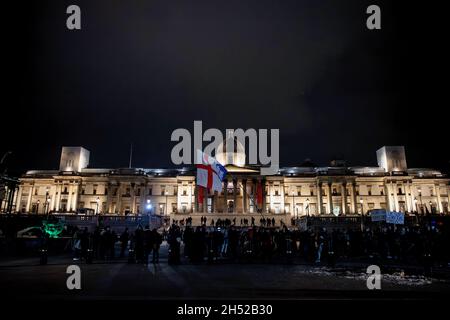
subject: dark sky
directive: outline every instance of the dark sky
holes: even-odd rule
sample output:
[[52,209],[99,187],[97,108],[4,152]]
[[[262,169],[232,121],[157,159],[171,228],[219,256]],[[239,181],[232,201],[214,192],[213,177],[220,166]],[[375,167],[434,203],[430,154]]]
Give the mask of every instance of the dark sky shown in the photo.
[[[186,128],[193,131],[193,120],[202,120],[205,128],[280,128],[280,165],[298,165],[307,157],[319,165],[327,165],[333,157],[346,158],[349,165],[376,165],[375,151],[382,145],[405,145],[409,166],[445,167],[450,159],[447,109],[449,103],[442,99],[448,91],[444,71],[448,63],[441,47],[448,37],[441,28],[446,22],[437,15],[444,10],[429,4],[416,7],[397,1],[265,1],[174,1],[170,0],[146,1],[53,0],[16,3],[4,8],[2,60],[6,66],[3,88],[1,153],[12,150],[9,166],[12,173],[29,169],[57,168],[61,145],[81,145],[91,150],[91,165],[95,167],[127,167],[130,142],[134,143],[134,165],[140,167],[170,167],[171,133],[175,128]],[[382,30],[370,31],[366,29],[366,7],[376,3],[382,8]],[[66,30],[66,6],[78,4],[82,11],[82,31]]]

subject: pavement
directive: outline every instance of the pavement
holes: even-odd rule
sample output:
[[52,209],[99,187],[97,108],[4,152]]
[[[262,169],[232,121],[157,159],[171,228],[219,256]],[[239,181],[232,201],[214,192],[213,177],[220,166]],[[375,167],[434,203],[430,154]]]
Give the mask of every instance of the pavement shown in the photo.
[[[368,290],[366,269],[368,265],[361,262],[338,264],[333,269],[322,265],[288,264],[277,263],[271,264],[255,263],[247,264],[237,263],[191,264],[184,260],[180,265],[168,265],[168,244],[162,244],[159,264],[128,264],[126,259],[118,259],[110,261],[96,261],[92,264],[72,260],[68,255],[49,257],[47,265],[39,265],[39,259],[35,257],[21,258],[1,258],[0,263],[0,286],[8,299],[25,299],[104,300],[122,300],[209,299],[370,299],[428,299],[439,298],[450,293],[450,281],[445,278],[426,277],[416,272],[394,267],[381,276],[381,290]],[[65,284],[69,276],[66,272],[68,266],[75,264],[81,267],[81,290],[69,290]]]

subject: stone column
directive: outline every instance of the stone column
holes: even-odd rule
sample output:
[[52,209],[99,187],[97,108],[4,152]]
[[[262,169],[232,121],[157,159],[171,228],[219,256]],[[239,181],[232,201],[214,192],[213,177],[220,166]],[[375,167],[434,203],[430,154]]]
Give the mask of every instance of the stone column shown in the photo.
[[435,192],[437,199],[437,209],[439,213],[441,213],[443,212],[443,208],[441,200],[440,192],[440,188],[439,184],[436,184],[435,187]]
[[80,185],[76,184],[73,187],[72,191],[74,192],[73,198],[73,202],[72,207],[73,205],[73,210],[76,211],[78,207],[78,200],[79,190],[78,186]]
[[195,212],[199,212],[198,194],[198,187],[195,183],[194,190],[194,200],[195,198],[194,205],[194,210]]
[[397,193],[397,183],[394,187],[392,180],[391,182],[391,187],[393,191],[394,199],[394,203],[395,211],[399,211],[399,207]]
[[405,193],[406,211],[409,212],[413,211],[412,210],[411,207],[412,209],[410,198],[411,198],[410,193],[409,185],[409,181],[407,181],[405,185],[404,183]]
[[347,203],[346,186],[346,182],[343,182],[341,186],[341,191],[342,209],[342,213],[345,214],[347,213]]
[[72,206],[72,184],[69,184],[68,191],[69,195],[68,193],[68,200],[67,202],[68,206],[67,210],[70,211],[73,209]]
[[111,208],[111,204],[112,200],[111,195],[111,188],[112,188],[111,184],[108,183],[106,186],[107,187],[106,198],[106,213],[110,213],[112,211]]
[[353,181],[351,185],[352,201],[352,208],[353,214],[357,214],[357,205],[356,188],[356,181]]
[[[134,183],[131,183],[130,186],[131,196],[130,194],[131,202],[131,211],[133,214],[136,213],[136,204],[135,206],[136,198],[135,187],[136,187]],[[168,210],[167,211],[168,213]]]
[[233,203],[234,201],[233,208],[233,213],[236,213],[237,211],[237,180],[235,179],[233,179]]
[[226,179],[224,179],[224,209],[224,213],[228,213],[228,180]]
[[385,208],[389,211],[392,211],[391,202],[391,194],[389,186],[389,184],[386,180],[384,183],[385,195],[387,208]]
[[189,209],[187,210],[192,210],[192,197],[193,193],[192,191],[193,187],[192,186],[192,182],[189,182],[188,185],[189,189],[188,192],[189,198],[188,207]]
[[[116,211],[120,214],[122,212],[121,207],[121,192],[122,194],[121,187],[121,183],[119,183],[117,187],[116,204]],[[158,208],[157,208],[158,210],[160,209]]]
[[32,195],[34,191],[34,185],[33,185],[29,187],[29,192],[27,202],[26,208],[26,212],[29,213],[31,208],[30,209],[32,199]]
[[[262,214],[265,214],[266,212],[266,195],[267,197],[266,190],[266,180],[264,179],[261,180],[262,188]],[[270,207],[269,210],[271,209]]]
[[243,213],[246,213],[247,211],[247,179],[243,179],[242,181],[243,185]]
[[207,213],[208,212],[207,209],[207,205],[209,193],[209,189],[208,188],[204,188],[203,206],[202,211],[203,213]]
[[55,184],[51,197],[51,202],[50,206],[49,211],[54,211],[55,209],[56,204],[56,200],[57,194],[56,196],[58,186],[56,185]]
[[56,211],[60,211],[61,201],[61,195],[62,189],[62,185],[58,183],[56,186],[57,195],[56,196],[56,200],[55,209]]
[[322,209],[322,184],[321,182],[317,182],[316,186],[317,196],[317,213],[320,214],[318,215],[323,214]]
[[15,201],[15,205],[16,203],[15,210],[16,212],[20,212],[21,210],[21,205],[22,201],[21,201],[23,190],[23,188],[20,184],[18,190]]
[[328,213],[331,214],[333,213],[332,194],[332,190],[331,188],[332,184],[333,183],[329,182],[327,184],[328,190],[327,188],[327,193],[328,209]]

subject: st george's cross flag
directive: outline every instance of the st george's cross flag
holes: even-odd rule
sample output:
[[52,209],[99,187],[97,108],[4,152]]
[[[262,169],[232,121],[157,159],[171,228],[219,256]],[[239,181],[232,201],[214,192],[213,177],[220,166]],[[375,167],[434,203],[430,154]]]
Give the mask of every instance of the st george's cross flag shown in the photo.
[[222,182],[226,175],[227,171],[217,160],[201,151],[197,149],[197,158],[199,163],[196,164],[197,170],[197,185],[202,186],[213,191],[222,192]]

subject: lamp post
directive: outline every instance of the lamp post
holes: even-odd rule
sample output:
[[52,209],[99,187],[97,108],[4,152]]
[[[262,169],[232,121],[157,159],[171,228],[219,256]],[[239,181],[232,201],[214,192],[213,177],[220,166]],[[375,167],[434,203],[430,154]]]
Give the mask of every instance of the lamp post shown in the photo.
[[432,201],[429,201],[430,209],[430,214],[434,214],[433,213]]
[[37,200],[36,213],[37,214],[39,214],[39,210],[40,200]]
[[417,203],[417,199],[415,196],[414,201],[414,207],[416,212],[418,212]]

